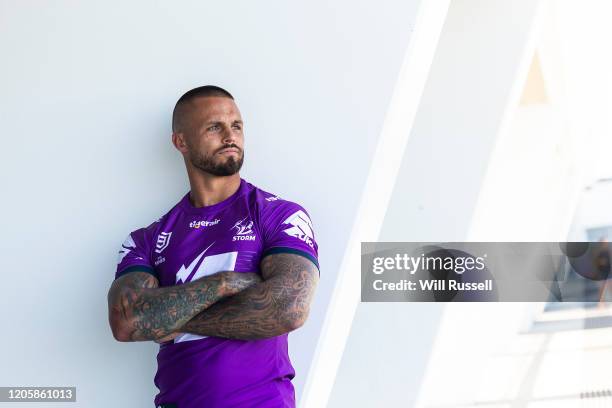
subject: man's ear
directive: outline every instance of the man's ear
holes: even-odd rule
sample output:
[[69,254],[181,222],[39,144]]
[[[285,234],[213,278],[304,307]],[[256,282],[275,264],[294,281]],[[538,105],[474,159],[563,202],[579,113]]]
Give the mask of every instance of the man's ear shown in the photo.
[[187,153],[188,151],[187,145],[185,139],[185,134],[182,132],[173,132],[172,135],[172,140],[173,144],[177,150],[178,150],[182,153]]

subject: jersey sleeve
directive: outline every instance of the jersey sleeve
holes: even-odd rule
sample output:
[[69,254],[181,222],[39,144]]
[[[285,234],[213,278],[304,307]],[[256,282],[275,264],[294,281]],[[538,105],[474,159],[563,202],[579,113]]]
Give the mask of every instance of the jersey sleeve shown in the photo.
[[262,259],[266,256],[277,253],[292,253],[301,255],[310,260],[319,268],[318,257],[318,246],[315,239],[313,225],[309,216],[305,209],[299,205],[289,201],[279,200],[272,203],[266,210],[262,218],[262,222],[264,239],[264,245]]
[[155,270],[151,263],[150,256],[150,246],[147,241],[144,228],[131,232],[127,237],[119,250],[117,262],[117,267],[115,275],[115,279],[116,279],[125,274],[134,271],[141,271],[150,273],[157,277]]

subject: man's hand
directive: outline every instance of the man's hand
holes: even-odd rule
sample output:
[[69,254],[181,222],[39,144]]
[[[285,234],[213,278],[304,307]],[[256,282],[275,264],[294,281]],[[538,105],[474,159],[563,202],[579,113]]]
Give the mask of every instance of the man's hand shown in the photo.
[[159,344],[167,342],[173,340],[182,333],[176,332],[162,338],[156,339],[155,338],[155,342]]
[[302,326],[306,320],[319,278],[318,269],[314,263],[301,255],[285,253],[280,253],[266,256],[261,263],[263,281],[235,295],[222,300],[188,321],[179,331],[202,335],[247,340],[274,337],[296,329]]

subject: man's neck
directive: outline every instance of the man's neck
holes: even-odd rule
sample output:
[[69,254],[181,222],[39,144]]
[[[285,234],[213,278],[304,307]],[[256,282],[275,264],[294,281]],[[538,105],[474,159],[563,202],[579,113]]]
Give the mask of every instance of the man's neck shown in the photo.
[[216,204],[226,199],[235,193],[239,188],[241,179],[238,173],[231,176],[222,177],[204,174],[200,174],[196,177],[190,177],[190,181],[191,189],[189,198],[192,205],[197,208]]

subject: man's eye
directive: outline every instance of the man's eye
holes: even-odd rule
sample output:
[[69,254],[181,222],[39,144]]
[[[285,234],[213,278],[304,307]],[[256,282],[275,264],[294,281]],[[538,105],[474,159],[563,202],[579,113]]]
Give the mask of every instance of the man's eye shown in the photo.
[[234,125],[233,127],[238,130],[241,130],[242,128],[242,126],[240,125]]
[[207,130],[211,131],[215,131],[219,129],[219,126],[218,125],[214,125],[209,127],[208,128]]

